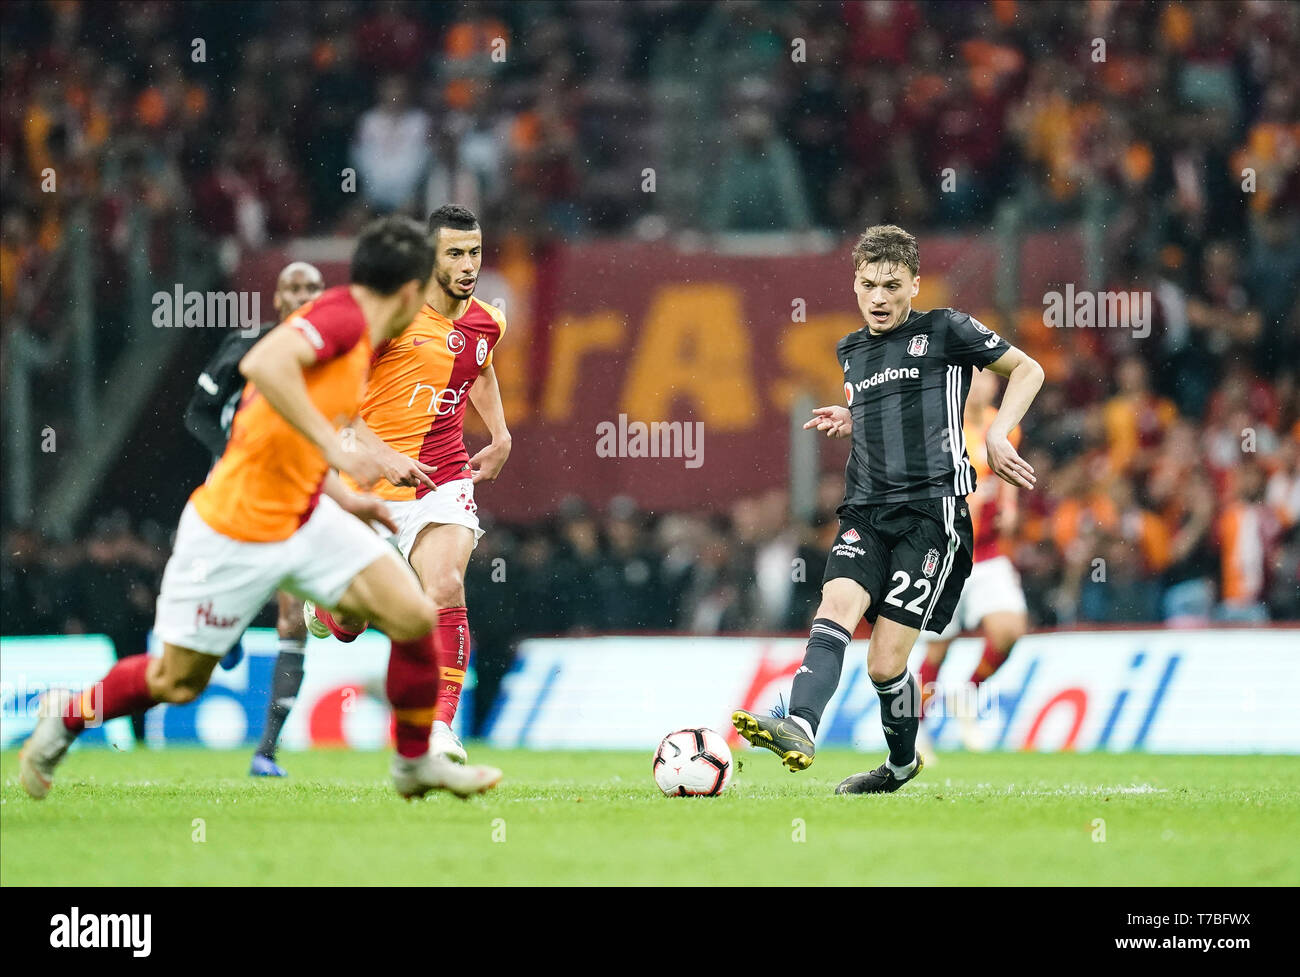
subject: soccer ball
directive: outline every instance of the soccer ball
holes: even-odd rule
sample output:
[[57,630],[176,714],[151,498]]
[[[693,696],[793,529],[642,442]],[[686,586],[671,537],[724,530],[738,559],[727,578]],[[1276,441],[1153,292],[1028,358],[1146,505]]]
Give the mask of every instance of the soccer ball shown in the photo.
[[724,737],[710,728],[688,728],[669,733],[660,743],[654,755],[653,774],[658,787],[666,796],[714,796],[723,792],[729,783],[733,772],[732,755]]

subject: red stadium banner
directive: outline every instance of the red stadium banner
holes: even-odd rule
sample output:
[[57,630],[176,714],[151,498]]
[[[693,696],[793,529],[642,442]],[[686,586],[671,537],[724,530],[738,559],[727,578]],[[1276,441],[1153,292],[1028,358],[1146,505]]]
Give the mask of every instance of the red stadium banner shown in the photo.
[[[599,506],[618,493],[631,496],[645,509],[722,509],[739,498],[788,484],[789,411],[806,391],[818,404],[843,403],[842,372],[833,355],[838,339],[861,326],[852,289],[851,242],[829,253],[792,245],[778,254],[734,255],[657,243],[609,241],[524,249],[510,243],[486,264],[477,295],[488,302],[503,299],[510,327],[495,360],[514,441],[512,455],[499,483],[481,490],[482,509],[503,519],[527,519],[547,514],[570,494]],[[921,241],[922,284],[916,307],[958,307],[1014,338],[1018,330],[993,308],[1001,256],[991,235],[927,237]],[[1060,279],[1078,277],[1082,250],[1077,233],[1030,235],[1020,256],[1020,303],[1027,316],[1041,316],[1041,293]],[[240,270],[243,286],[269,289],[284,262],[314,256],[293,248],[259,255]],[[827,471],[843,466],[848,447],[838,442],[823,445],[822,464]],[[329,283],[344,280],[347,265],[338,260],[318,262]],[[470,453],[483,444],[483,433],[470,425]]]

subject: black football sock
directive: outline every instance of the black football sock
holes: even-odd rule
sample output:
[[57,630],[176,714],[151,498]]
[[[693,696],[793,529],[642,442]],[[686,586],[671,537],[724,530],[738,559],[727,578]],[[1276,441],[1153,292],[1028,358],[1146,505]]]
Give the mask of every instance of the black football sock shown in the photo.
[[807,722],[815,736],[826,706],[838,686],[846,649],[851,637],[850,633],[830,619],[816,618],[812,624],[803,662],[794,677],[791,693],[789,714]]
[[899,675],[884,682],[872,682],[880,698],[882,726],[889,749],[889,763],[895,767],[908,767],[915,760],[915,743],[919,724],[920,706],[919,688],[910,671],[906,670]]
[[264,732],[256,753],[274,760],[283,726],[294,704],[303,680],[304,642],[300,640],[280,639],[280,650],[274,665],[270,698]]

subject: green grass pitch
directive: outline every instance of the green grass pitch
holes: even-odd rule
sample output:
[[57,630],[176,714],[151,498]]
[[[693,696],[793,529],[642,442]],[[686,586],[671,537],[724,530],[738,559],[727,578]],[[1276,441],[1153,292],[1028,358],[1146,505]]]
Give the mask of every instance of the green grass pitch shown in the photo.
[[591,883],[717,883],[756,882],[931,884],[1275,885],[1300,883],[1300,850],[1293,841],[1300,814],[1300,757],[1196,757],[1139,755],[948,754],[892,796],[836,797],[831,790],[844,775],[876,765],[880,757],[826,750],[808,772],[788,774],[769,753],[738,751],[743,767],[724,796],[708,799],[664,799],[650,780],[650,752],[506,752],[472,744],[472,759],[502,766],[507,779],[492,793],[465,802],[444,794],[408,804],[390,791],[386,754],[324,751],[284,755],[287,781],[254,780],[245,776],[248,753],[195,750],[78,751],[69,757],[48,800],[29,800],[16,782],[16,752],[0,756],[0,883],[96,885]]

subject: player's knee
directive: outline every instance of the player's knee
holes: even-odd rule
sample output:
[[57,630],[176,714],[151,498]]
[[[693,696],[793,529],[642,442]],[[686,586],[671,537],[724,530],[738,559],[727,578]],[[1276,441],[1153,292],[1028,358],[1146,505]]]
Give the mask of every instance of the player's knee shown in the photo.
[[1025,629],[1020,627],[1003,628],[988,635],[989,640],[997,651],[1003,654],[1008,653],[1012,647],[1025,633]]
[[1024,636],[1027,630],[1027,621],[1021,617],[1008,616],[1004,619],[993,622],[986,628],[986,637],[999,652],[1004,654],[1010,651],[1015,642]]
[[465,598],[463,580],[455,568],[437,572],[426,584],[426,593],[437,607],[441,608],[465,606]]
[[868,663],[868,674],[871,680],[876,683],[880,683],[898,677],[899,671],[898,666],[892,666],[884,665],[877,663]]
[[865,608],[859,610],[859,603],[842,596],[829,595],[824,597],[817,611],[816,617],[831,620],[844,627],[852,633],[865,612]]
[[867,611],[870,603],[870,596],[866,590],[855,581],[845,578],[837,578],[825,583],[822,589],[822,598],[817,615],[834,621],[852,632]]
[[183,676],[179,677],[163,675],[152,690],[158,701],[173,705],[185,705],[191,703],[199,697],[206,686],[206,678],[201,681]]
[[424,598],[413,604],[395,617],[384,629],[391,639],[399,641],[415,641],[431,633],[437,625],[437,608],[431,599]]
[[926,650],[926,660],[929,664],[937,666],[942,665],[945,659],[951,641],[943,640],[936,640],[929,643]]

